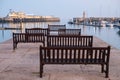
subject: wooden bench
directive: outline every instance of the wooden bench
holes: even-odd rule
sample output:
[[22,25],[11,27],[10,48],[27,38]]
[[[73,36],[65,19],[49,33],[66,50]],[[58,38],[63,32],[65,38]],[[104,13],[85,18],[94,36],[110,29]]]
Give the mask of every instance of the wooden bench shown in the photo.
[[58,31],[60,29],[66,29],[66,25],[49,25],[48,23],[48,29],[49,27],[50,31]]
[[49,34],[49,29],[47,28],[26,28],[25,31],[25,33],[44,33],[45,36]]
[[32,34],[28,33],[30,34],[26,33],[13,33],[13,49],[14,51],[17,47],[17,44],[20,43],[34,43],[38,42],[43,43],[43,46],[45,46],[45,38],[44,33],[36,33]]
[[81,29],[59,29],[58,31],[58,35],[81,35]]
[[49,25],[48,23],[48,29],[50,30],[50,34],[54,35],[52,34],[58,34],[58,30],[61,29],[66,29],[66,25]]
[[[92,64],[101,65],[101,70],[102,74],[103,72],[105,73],[105,77],[108,78],[109,76],[109,64],[110,50],[110,46],[106,47],[44,47],[40,46],[40,77],[42,77],[43,71],[43,65],[46,64]],[[46,55],[50,54],[49,55],[49,56]]]
[[77,47],[92,47],[93,45],[93,36],[88,36],[74,35],[47,35],[47,46],[59,46],[63,47],[61,46],[70,47],[68,46]]

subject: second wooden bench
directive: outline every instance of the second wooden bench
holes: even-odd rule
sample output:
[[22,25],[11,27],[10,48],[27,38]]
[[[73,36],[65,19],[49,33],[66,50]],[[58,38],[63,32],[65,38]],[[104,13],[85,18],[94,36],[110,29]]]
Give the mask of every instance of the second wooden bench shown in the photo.
[[93,36],[88,36],[74,35],[47,35],[47,46],[59,46],[63,47],[61,46],[65,47],[63,46],[67,47],[71,46],[72,47],[92,47],[93,45]]

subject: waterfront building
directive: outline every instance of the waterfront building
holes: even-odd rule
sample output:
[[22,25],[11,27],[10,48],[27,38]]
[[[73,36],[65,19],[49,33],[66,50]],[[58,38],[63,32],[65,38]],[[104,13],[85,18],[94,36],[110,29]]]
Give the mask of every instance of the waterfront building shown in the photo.
[[2,18],[0,18],[0,22],[53,22],[51,21],[55,22],[59,22],[61,20],[57,17],[51,16],[41,16],[30,14],[25,14],[24,12],[20,12],[10,11],[7,15],[6,17]]

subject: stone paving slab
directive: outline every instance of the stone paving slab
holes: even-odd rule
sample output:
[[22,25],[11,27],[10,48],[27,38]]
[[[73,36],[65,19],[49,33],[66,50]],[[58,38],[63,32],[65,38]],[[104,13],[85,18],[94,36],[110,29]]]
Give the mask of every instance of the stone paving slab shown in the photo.
[[[43,78],[40,78],[39,75],[39,45],[41,45],[42,44],[34,43],[30,43],[26,44],[22,43],[18,44],[18,48],[14,51],[13,52],[12,43],[12,39],[5,42],[1,43],[0,44],[0,80],[120,80],[120,50],[117,49],[113,47],[111,48],[110,63],[110,73],[109,78],[104,78],[105,76],[105,74],[102,74],[101,71],[101,66],[99,65],[45,65],[44,68]],[[101,40],[95,37],[94,38],[94,42],[93,46],[108,46],[108,44]]]

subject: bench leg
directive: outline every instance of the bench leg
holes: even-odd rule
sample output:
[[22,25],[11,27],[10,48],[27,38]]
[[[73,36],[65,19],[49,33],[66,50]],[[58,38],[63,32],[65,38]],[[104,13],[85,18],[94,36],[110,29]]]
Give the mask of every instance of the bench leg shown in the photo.
[[17,43],[13,43],[13,49],[14,51],[17,47]]
[[105,72],[104,71],[104,64],[101,64],[101,73]]
[[43,70],[43,66],[44,65],[40,64],[40,78],[42,78]]
[[105,75],[106,73],[105,78],[107,78],[109,77],[109,64],[106,64],[106,68]]
[[102,73],[105,72],[105,78],[108,78],[109,76],[108,77],[109,73],[109,66],[110,65],[106,64],[107,65],[101,64],[101,69],[102,67],[101,71]]

